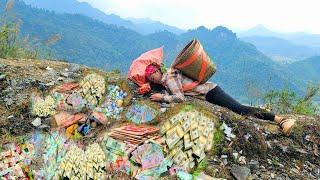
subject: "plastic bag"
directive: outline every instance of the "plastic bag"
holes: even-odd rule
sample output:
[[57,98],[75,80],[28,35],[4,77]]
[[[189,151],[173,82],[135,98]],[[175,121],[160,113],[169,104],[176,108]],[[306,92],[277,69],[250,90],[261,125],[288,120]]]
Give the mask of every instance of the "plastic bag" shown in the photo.
[[160,65],[162,64],[163,58],[163,47],[159,47],[161,48],[154,49],[146,52],[141,55],[136,59],[132,63],[128,73],[128,78],[139,86],[138,92],[141,94],[144,94],[150,91],[151,89],[150,85],[147,81],[145,77],[145,70],[147,66],[154,63]]

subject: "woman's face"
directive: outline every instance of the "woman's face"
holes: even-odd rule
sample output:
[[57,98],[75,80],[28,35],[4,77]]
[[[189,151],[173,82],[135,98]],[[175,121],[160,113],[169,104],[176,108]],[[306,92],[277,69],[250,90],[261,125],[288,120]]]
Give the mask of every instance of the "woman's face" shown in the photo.
[[156,84],[160,84],[161,86],[162,74],[161,72],[158,68],[154,73],[149,76],[148,80]]

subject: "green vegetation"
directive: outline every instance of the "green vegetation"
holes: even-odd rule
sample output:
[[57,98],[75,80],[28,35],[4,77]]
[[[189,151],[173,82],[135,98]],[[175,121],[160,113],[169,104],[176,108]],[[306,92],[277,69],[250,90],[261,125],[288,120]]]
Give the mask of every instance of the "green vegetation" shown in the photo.
[[18,39],[19,29],[19,23],[15,21],[11,20],[12,19],[10,10],[11,10],[13,5],[13,1],[8,1],[5,8],[5,12],[2,14],[0,24],[0,58],[13,58],[18,57],[29,58],[33,58],[36,56],[36,52],[31,51],[24,47],[23,48],[22,42]]
[[306,93],[303,97],[299,97],[296,93],[286,88],[280,91],[271,91],[267,93],[264,97],[264,99],[268,109],[272,110],[274,112],[281,114],[293,113],[307,115],[315,115],[319,113],[320,111],[319,105],[317,104],[313,101],[316,97],[320,91],[320,86],[309,86],[307,89]]
[[[210,30],[204,27],[200,27],[179,35],[166,31],[159,32],[148,35],[142,35],[134,31],[125,28],[107,24],[97,21],[85,16],[68,14],[56,14],[50,11],[35,9],[25,4],[21,1],[16,0],[11,11],[14,12],[14,21],[16,26],[11,25],[8,27],[16,27],[16,30],[11,35],[15,40],[15,46],[9,46],[5,43],[4,49],[7,49],[2,57],[18,57],[65,60],[72,63],[83,64],[105,70],[111,70],[118,69],[126,75],[133,59],[137,58],[140,54],[148,50],[159,47],[164,45],[165,58],[164,62],[168,67],[187,42],[194,38],[199,39],[208,54],[217,66],[218,70],[211,80],[221,86],[225,91],[238,100],[243,103],[256,102],[262,101],[256,98],[252,99],[251,97],[268,92],[273,89],[282,89],[288,87],[301,96],[303,89],[295,81],[292,76],[278,68],[277,64],[260,52],[251,44],[239,40],[233,32],[224,27],[220,26]],[[6,14],[6,1],[0,1],[0,14]],[[253,86],[249,86],[246,82],[250,82]],[[247,94],[249,89],[251,94]]]
[[205,159],[201,161],[200,162],[192,173],[193,179],[197,179],[195,178],[200,175],[200,173],[204,171],[208,165],[208,163]]
[[20,36],[20,31],[21,21],[15,18],[15,14],[12,10],[14,1],[10,0],[6,4],[4,10],[1,15],[0,24],[0,58],[13,58],[34,59],[45,58],[43,51],[39,46],[45,47],[42,45],[38,46],[37,44],[31,42],[31,41],[28,37],[24,37]]

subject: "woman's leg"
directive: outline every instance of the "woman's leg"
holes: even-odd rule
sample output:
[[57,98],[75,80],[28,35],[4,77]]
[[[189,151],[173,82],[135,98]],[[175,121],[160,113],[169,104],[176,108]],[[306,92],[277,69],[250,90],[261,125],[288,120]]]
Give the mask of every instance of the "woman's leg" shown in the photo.
[[243,105],[238,102],[229,95],[222,90],[219,86],[216,86],[215,88],[209,91],[206,95],[206,100],[211,103],[224,107],[225,107],[239,114],[244,115],[250,115],[260,119],[268,120],[273,121],[275,120],[275,116],[274,114],[260,108],[257,108]]

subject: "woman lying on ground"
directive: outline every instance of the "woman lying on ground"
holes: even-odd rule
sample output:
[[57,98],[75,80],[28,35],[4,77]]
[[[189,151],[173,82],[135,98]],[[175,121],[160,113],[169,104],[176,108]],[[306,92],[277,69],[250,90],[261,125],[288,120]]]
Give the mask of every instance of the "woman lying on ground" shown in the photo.
[[223,91],[217,84],[206,82],[208,83],[200,84],[189,91],[183,92],[183,85],[189,84],[193,82],[193,80],[183,75],[179,70],[171,68],[164,74],[160,71],[161,67],[152,64],[152,65],[147,66],[145,74],[147,80],[158,85],[164,86],[170,94],[166,94],[156,93],[150,96],[151,100],[171,103],[172,102],[181,102],[185,101],[185,95],[194,96],[201,95],[205,96],[206,101],[229,109],[236,113],[243,115],[251,115],[257,118],[276,122],[280,127],[284,134],[288,134],[291,132],[292,128],[295,123],[295,119],[287,119],[283,117],[278,116],[259,108],[252,107],[246,106],[241,104],[235,100],[230,96]]

